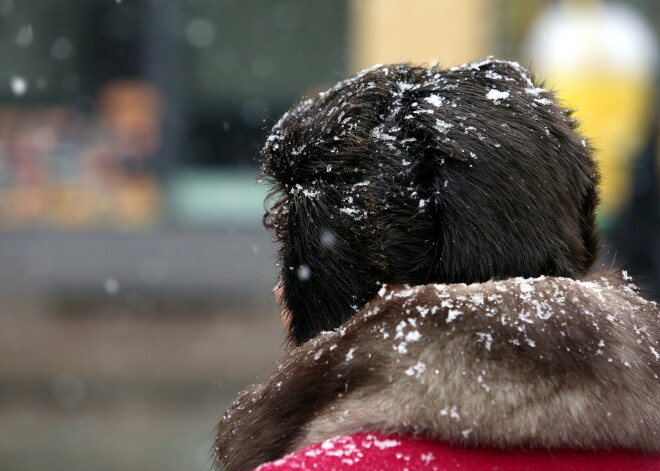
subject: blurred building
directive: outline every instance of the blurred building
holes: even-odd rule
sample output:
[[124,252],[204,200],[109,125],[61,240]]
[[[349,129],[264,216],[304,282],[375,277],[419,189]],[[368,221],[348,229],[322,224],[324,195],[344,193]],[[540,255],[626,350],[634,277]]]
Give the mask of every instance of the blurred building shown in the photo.
[[[346,2],[298,2],[277,4],[268,2],[169,2],[156,0],[94,1],[59,0],[51,2],[2,0],[0,15],[0,52],[9,66],[0,71],[0,153],[4,170],[0,190],[5,196],[0,212],[1,228],[50,227],[66,228],[137,229],[183,221],[216,222],[227,208],[231,217],[251,218],[257,214],[244,212],[245,203],[224,196],[222,174],[250,185],[255,179],[259,147],[268,126],[295,101],[303,90],[334,81],[345,73]],[[264,191],[252,192],[253,202],[262,198]],[[211,176],[216,174],[220,180],[215,185]],[[207,198],[221,200],[217,206]]]
[[[230,198],[223,193],[228,178],[248,187],[257,171],[259,148],[269,126],[304,93],[316,91],[359,69],[378,63],[405,61],[454,65],[492,54],[530,64],[584,120],[584,130],[598,149],[605,173],[603,219],[608,227],[628,196],[629,157],[641,148],[655,98],[657,46],[656,21],[660,8],[653,1],[605,2],[594,0],[535,1],[505,0],[436,1],[362,0],[333,2],[200,0],[169,2],[162,0],[56,0],[51,2],[0,0],[0,51],[7,65],[0,72],[0,154],[2,161],[0,228],[137,229],[191,222],[214,225],[229,217],[253,220],[258,210],[246,211],[244,198]],[[259,187],[249,195],[253,208],[266,191]]]

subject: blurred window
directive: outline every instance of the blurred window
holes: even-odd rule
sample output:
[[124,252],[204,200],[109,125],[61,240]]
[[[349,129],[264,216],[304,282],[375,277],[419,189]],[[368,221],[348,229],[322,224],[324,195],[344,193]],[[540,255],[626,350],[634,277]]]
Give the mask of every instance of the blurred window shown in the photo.
[[207,224],[258,219],[265,190],[253,191],[258,169],[258,151],[269,127],[299,97],[301,90],[313,91],[337,81],[346,74],[347,2],[246,0],[168,2],[164,0],[107,0],[87,2],[72,0],[0,0],[0,54],[5,65],[0,72],[0,228],[146,229],[166,223]]

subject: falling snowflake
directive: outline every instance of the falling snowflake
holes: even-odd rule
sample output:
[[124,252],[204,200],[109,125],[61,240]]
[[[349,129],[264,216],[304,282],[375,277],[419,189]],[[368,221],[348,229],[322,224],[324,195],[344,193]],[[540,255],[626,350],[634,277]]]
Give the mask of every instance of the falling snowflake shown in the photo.
[[24,77],[15,76],[10,79],[10,86],[12,91],[16,96],[20,96],[24,95],[27,91],[28,87],[28,83]]

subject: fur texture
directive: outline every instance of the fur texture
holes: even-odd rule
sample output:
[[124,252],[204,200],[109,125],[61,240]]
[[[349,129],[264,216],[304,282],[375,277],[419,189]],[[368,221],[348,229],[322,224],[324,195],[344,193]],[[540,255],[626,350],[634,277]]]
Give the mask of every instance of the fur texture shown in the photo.
[[317,96],[300,102],[276,124],[265,146],[263,172],[274,186],[273,196],[265,221],[275,229],[279,240],[284,303],[291,314],[290,344],[297,345],[325,330],[335,329],[354,314],[379,290],[379,282],[395,284],[469,283],[513,277],[560,276],[574,278],[585,275],[597,255],[597,238],[594,228],[598,175],[589,145],[575,130],[576,124],[569,112],[556,104],[553,92],[538,87],[527,71],[515,63],[489,59],[446,70],[398,64],[371,68]]
[[467,285],[461,284],[382,288],[379,294],[364,309],[337,330],[324,333],[290,352],[269,380],[244,392],[217,427],[217,464],[228,471],[246,471],[307,445],[333,436],[367,430],[410,432],[466,445],[594,449],[621,448],[660,453],[660,360],[660,317],[656,305],[639,297],[629,285],[612,275],[596,274],[579,281],[558,277],[520,278]]

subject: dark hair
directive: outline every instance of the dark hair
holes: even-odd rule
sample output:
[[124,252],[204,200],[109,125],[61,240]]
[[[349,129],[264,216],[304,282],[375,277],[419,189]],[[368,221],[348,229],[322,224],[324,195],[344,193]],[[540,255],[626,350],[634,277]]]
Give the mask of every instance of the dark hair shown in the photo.
[[376,294],[381,284],[473,283],[512,277],[560,276],[578,278],[589,269],[597,255],[598,242],[594,219],[597,196],[598,170],[589,145],[576,131],[577,124],[570,112],[558,105],[553,93],[538,86],[518,63],[489,59],[445,70],[400,64],[373,67],[290,109],[274,127],[263,150],[263,172],[273,186],[274,204],[266,211],[265,224],[274,229],[280,245],[280,272],[284,302],[291,315],[290,343],[301,343],[322,331],[337,328]]

